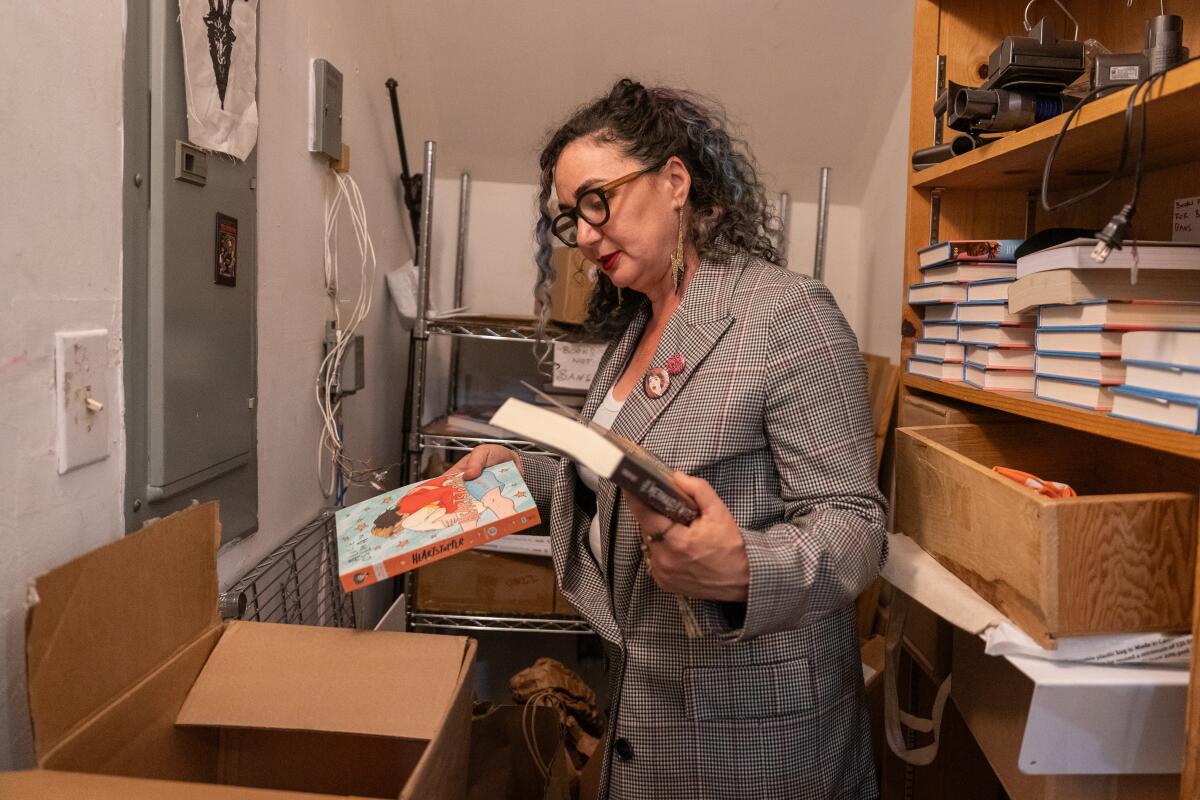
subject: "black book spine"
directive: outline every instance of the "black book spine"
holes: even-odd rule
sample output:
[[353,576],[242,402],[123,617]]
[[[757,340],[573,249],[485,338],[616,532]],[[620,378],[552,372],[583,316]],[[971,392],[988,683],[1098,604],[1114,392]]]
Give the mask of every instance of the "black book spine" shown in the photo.
[[699,515],[692,502],[660,473],[648,469],[634,460],[627,457],[620,462],[613,479],[622,489],[634,495],[646,505],[676,522],[683,524],[689,524]]

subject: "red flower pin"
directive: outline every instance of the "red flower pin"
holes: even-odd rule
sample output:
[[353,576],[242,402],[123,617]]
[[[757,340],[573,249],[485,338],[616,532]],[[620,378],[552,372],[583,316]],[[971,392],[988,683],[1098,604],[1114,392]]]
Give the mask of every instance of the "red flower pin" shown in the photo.
[[669,357],[666,363],[666,370],[671,375],[678,375],[683,371],[685,364],[684,358],[680,355],[676,354]]

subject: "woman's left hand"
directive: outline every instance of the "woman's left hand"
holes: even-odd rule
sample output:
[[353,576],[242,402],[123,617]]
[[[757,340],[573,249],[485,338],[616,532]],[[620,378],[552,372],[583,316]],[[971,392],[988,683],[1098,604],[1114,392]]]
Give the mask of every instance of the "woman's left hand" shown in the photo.
[[690,495],[699,509],[699,516],[689,525],[673,522],[627,494],[623,495],[638,522],[651,559],[651,574],[658,586],[665,591],[693,598],[740,602],[748,600],[749,564],[742,533],[729,510],[707,481],[677,471],[674,476],[678,486]]

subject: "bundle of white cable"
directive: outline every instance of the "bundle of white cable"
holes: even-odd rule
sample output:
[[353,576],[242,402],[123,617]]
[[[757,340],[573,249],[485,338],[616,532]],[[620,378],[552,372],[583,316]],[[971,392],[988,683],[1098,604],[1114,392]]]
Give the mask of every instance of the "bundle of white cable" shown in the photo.
[[[370,312],[376,271],[376,256],[368,228],[366,210],[359,187],[350,174],[330,171],[334,181],[326,199],[324,238],[324,257],[325,285],[330,300],[336,335],[335,342],[323,359],[316,378],[315,395],[323,420],[323,425],[318,448],[318,481],[325,497],[333,495],[339,473],[352,482],[354,478],[354,462],[343,454],[341,435],[338,428],[339,399],[333,394],[333,381],[340,373],[342,359],[358,328]],[[347,318],[342,318],[339,293],[338,232],[340,212],[344,209],[348,212],[353,225],[360,261],[360,278],[357,296]],[[324,477],[323,450],[328,450],[333,466],[327,486]]]

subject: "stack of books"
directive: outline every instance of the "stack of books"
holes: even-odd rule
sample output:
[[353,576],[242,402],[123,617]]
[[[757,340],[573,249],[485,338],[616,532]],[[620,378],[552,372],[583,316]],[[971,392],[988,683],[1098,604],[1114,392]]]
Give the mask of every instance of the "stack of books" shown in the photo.
[[1010,287],[1009,310],[1022,314],[1037,309],[1035,394],[1039,398],[1102,412],[1112,411],[1121,386],[1128,382],[1129,362],[1122,358],[1132,331],[1200,330],[1200,250],[1188,245],[1168,243],[1138,245],[1139,271],[1134,281],[1131,246],[1115,252],[1103,266],[1089,259],[1094,240],[1077,240],[1021,258],[1017,266],[1018,280]]
[[922,331],[907,366],[910,373],[947,381],[964,381],[980,387],[1001,390],[1032,391],[1032,355],[1027,366],[1017,366],[1023,360],[1008,351],[1022,350],[1033,352],[1033,314],[1011,314],[1007,312],[1008,290],[1016,278],[1015,250],[1021,240],[956,240],[938,243],[917,252],[923,281],[908,287],[909,304],[923,309]]
[[1125,368],[1125,383],[1115,389],[1111,415],[1200,435],[1200,332],[1168,331],[1142,331],[1125,334],[1121,359]]

